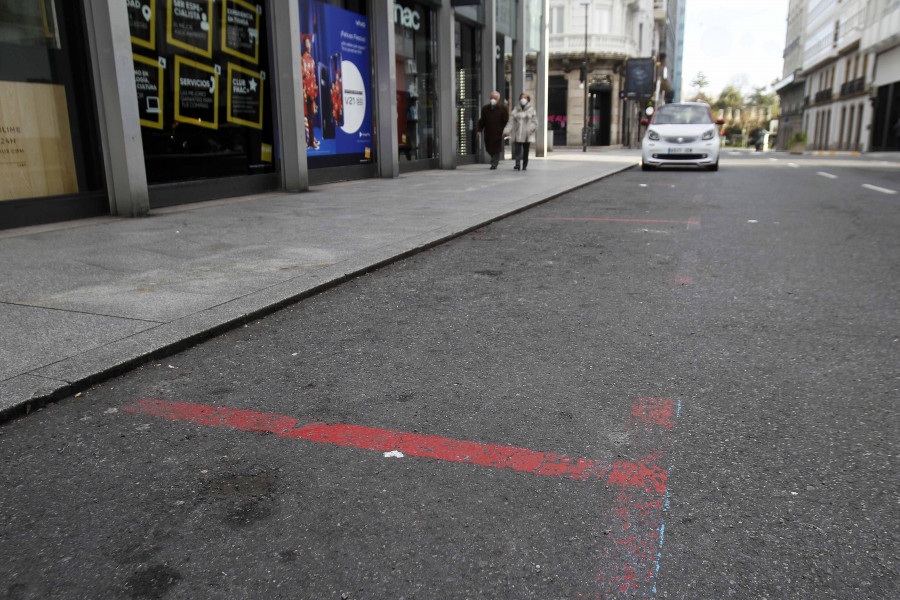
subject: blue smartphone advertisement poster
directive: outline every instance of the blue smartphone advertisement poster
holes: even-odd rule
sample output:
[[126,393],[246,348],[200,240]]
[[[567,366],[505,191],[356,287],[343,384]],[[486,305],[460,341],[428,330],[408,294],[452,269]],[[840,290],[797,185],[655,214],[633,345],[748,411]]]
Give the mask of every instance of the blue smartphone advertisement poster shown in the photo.
[[300,14],[302,87],[308,164],[313,168],[368,163],[373,161],[373,139],[370,90],[370,49],[369,26],[367,17],[314,0],[299,0]]

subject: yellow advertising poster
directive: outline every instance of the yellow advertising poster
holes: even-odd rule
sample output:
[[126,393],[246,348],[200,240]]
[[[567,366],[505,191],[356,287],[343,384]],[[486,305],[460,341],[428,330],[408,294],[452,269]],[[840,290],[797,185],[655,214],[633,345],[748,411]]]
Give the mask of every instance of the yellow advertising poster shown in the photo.
[[140,122],[142,126],[158,129],[164,129],[163,110],[163,91],[164,83],[163,70],[160,61],[133,54],[136,87],[138,99]]
[[134,45],[153,50],[156,48],[156,38],[155,34],[156,28],[156,0],[126,0],[129,20],[129,27],[131,34],[131,40]]
[[233,64],[228,62],[227,79],[228,84],[227,105],[227,121],[259,129],[263,128],[263,80],[260,73]]
[[208,58],[212,57],[212,24],[213,0],[170,0],[168,5],[166,35],[167,42],[176,47],[196,53]]
[[244,0],[224,0],[222,13],[221,34],[222,51],[255,64],[258,60],[259,50],[259,30],[262,8],[258,5],[254,5]]
[[57,195],[78,192],[78,186],[65,92],[62,85],[0,81],[0,201]]
[[175,56],[175,121],[212,129],[218,129],[218,96],[219,78],[216,67],[210,66],[178,56]]

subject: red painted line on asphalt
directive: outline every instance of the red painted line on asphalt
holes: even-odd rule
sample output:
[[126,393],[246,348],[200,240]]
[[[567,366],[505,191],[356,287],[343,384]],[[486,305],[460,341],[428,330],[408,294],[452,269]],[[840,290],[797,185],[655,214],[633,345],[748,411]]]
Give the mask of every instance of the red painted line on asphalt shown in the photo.
[[618,465],[545,452],[538,452],[517,447],[458,440],[450,438],[353,425],[313,423],[298,426],[298,419],[289,416],[155,399],[143,399],[134,404],[123,407],[123,411],[211,426],[218,426],[245,431],[274,434],[283,437],[369,450],[388,451],[401,451],[404,455],[528,472],[539,475],[568,477],[572,479],[605,478],[615,471]]
[[314,423],[300,425],[295,417],[253,411],[156,399],[144,399],[123,407],[122,411],[166,419],[251,432],[272,434],[281,437],[369,450],[401,452],[405,455],[581,480],[605,480],[607,485],[615,486],[616,496],[610,523],[610,544],[605,550],[596,579],[599,587],[597,598],[649,597],[655,594],[655,579],[659,566],[664,529],[663,517],[668,501],[667,483],[669,470],[663,466],[663,456],[670,440],[669,435],[681,406],[669,398],[639,398],[633,402],[628,428],[633,447],[640,458],[635,461],[621,460],[609,463],[514,447],[354,425]]
[[689,220],[685,221],[675,220],[632,219],[597,218],[584,217],[580,218],[550,217],[546,217],[541,220],[556,221],[586,221],[609,222],[644,223],[661,223],[694,225],[699,226],[701,221],[695,220]]

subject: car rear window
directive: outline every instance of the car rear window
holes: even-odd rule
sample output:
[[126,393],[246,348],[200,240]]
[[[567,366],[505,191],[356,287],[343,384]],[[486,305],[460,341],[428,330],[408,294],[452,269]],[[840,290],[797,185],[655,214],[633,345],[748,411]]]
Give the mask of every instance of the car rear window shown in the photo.
[[663,105],[658,110],[654,120],[654,124],[710,124],[713,122],[709,112],[705,107],[701,106],[669,105]]

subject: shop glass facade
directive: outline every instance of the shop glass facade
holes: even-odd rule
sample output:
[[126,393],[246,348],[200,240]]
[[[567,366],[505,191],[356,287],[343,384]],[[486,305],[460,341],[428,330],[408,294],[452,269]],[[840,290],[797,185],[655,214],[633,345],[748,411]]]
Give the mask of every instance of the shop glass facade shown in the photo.
[[394,2],[396,66],[396,88],[398,139],[401,170],[407,162],[434,159],[437,155],[436,106],[436,63],[437,49],[435,12],[423,5],[410,2]]
[[458,140],[457,153],[459,157],[474,156],[478,151],[477,123],[480,115],[481,81],[481,29],[476,26],[456,20],[455,25],[456,80],[456,124]]
[[[59,0],[0,0],[0,228],[108,213],[108,202],[105,195],[105,179],[98,131],[84,15],[81,3]],[[35,198],[56,198],[52,203],[43,202],[39,208]]]
[[242,0],[142,0],[127,3],[147,180],[149,185],[204,179],[274,173],[278,168],[274,139],[272,89],[270,74],[268,13],[266,5]]

